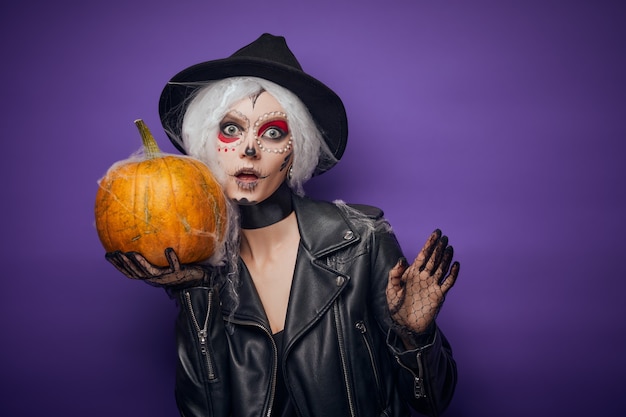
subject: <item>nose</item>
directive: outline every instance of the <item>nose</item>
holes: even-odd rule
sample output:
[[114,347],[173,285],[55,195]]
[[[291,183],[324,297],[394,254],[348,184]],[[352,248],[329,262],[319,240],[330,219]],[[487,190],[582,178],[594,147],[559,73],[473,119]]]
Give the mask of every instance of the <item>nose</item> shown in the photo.
[[252,134],[249,133],[245,139],[243,145],[245,145],[241,154],[241,158],[250,158],[254,159],[258,158],[259,152],[257,148],[257,144],[256,137]]
[[255,157],[257,153],[256,149],[253,144],[251,147],[249,144],[245,146],[244,155],[248,157]]

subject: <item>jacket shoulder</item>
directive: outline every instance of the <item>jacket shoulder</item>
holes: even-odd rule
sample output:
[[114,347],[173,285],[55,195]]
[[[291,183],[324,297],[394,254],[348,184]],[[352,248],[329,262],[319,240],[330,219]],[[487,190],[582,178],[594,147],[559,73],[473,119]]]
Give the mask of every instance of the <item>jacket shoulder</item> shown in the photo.
[[347,203],[346,205],[362,214],[371,219],[376,220],[383,218],[384,214],[382,209],[371,205],[359,204]]

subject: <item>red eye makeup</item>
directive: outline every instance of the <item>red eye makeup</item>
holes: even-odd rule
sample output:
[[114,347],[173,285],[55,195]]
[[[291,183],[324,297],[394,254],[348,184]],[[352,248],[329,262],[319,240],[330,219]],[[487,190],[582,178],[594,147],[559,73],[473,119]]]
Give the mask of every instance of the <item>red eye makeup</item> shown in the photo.
[[286,136],[289,132],[289,130],[287,122],[283,120],[273,120],[263,124],[258,130],[257,133],[257,137],[261,137],[265,139],[280,140]]

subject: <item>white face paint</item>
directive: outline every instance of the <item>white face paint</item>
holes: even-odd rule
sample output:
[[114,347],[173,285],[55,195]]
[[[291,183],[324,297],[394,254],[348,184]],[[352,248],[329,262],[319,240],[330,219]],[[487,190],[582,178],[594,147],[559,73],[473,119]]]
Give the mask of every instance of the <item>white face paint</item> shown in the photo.
[[273,96],[263,91],[259,96],[246,98],[235,103],[220,123],[219,132],[216,140],[218,151],[218,162],[227,175],[224,189],[227,196],[240,204],[255,204],[261,202],[273,194],[286,178],[292,157],[291,135],[284,109]]

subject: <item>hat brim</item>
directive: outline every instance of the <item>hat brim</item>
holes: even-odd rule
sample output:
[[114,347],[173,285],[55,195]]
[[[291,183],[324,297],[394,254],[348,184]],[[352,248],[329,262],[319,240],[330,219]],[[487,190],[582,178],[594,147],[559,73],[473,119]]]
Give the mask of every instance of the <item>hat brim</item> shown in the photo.
[[[251,76],[266,79],[284,87],[297,95],[307,108],[321,132],[326,143],[336,160],[341,158],[346,147],[348,130],[345,109],[341,99],[326,85],[298,69],[272,61],[248,57],[230,57],[196,64],[176,74],[164,88],[159,101],[159,111],[162,123],[172,142],[181,152],[185,153],[175,136],[180,136],[180,121],[185,110],[185,102],[204,82],[239,76]],[[326,164],[315,171],[316,175],[328,170],[332,165]]]

